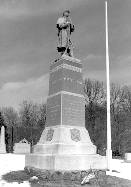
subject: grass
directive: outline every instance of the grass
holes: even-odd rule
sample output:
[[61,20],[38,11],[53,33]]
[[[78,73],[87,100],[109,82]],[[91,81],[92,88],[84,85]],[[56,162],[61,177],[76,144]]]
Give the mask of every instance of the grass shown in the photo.
[[24,181],[28,181],[30,179],[30,175],[23,170],[19,170],[21,171],[13,171],[6,174],[2,176],[2,179],[9,183],[14,182],[18,182],[19,183]]
[[[43,172],[41,176],[39,171],[39,174],[38,171],[36,173],[28,172],[26,171],[28,170],[25,170],[21,171],[13,171],[2,176],[3,179],[9,183],[13,182],[17,182],[20,183],[24,181],[30,181],[31,187],[80,187],[81,179],[83,178],[78,178],[80,180],[76,180],[77,178],[70,178],[68,177],[73,175],[72,174],[71,172],[70,174],[66,172],[66,175],[60,172],[52,172],[47,174],[49,178],[46,177],[46,175],[43,175]],[[82,185],[85,187],[131,187],[131,181],[123,179],[117,178],[118,177],[107,176],[104,171],[97,171],[96,173],[96,177],[95,179],[91,179],[90,184]],[[37,176],[38,176],[38,180],[32,181],[31,182],[30,179],[34,174]],[[63,177],[66,176],[65,178]],[[45,172],[47,172],[46,170]],[[49,176],[50,174],[50,178]],[[76,176],[78,177],[78,175]],[[44,178],[42,177],[44,176]],[[84,177],[84,174],[83,175]],[[53,177],[54,176],[56,177]]]

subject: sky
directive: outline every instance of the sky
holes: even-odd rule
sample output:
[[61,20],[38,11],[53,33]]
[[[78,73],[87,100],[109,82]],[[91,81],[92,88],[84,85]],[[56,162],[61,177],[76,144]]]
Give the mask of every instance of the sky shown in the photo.
[[[54,61],[59,56],[56,49],[57,45],[57,37],[56,24],[58,17],[62,15],[62,13],[65,9],[69,9],[71,12],[71,19],[75,26],[75,31],[72,35],[72,40],[74,47],[74,56],[79,59],[80,59],[83,65],[83,77],[99,80],[105,82],[106,78],[105,44],[105,13],[104,0],[27,0],[0,0],[0,107],[5,106],[11,106],[18,110],[20,104],[24,100],[32,100],[35,102],[46,102],[48,93],[49,67],[50,62]],[[127,85],[131,86],[131,20],[130,22],[131,14],[131,0],[108,0],[109,41],[110,63],[110,77],[111,81],[121,85]]]

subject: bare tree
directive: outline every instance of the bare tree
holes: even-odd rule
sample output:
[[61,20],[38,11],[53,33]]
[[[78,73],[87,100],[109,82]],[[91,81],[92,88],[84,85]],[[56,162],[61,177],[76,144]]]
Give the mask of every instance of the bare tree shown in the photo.
[[100,123],[98,123],[98,114],[100,109],[105,101],[105,94],[103,82],[98,81],[94,80],[86,79],[85,81],[84,88],[86,103],[86,116],[85,114],[86,122],[86,127],[88,130],[90,134],[91,138],[94,143],[96,143],[96,139],[98,132],[96,135],[96,131],[101,128],[98,127]]
[[35,108],[32,101],[23,101],[23,102],[20,106],[20,113],[19,111],[21,124],[23,127],[28,127],[30,128],[31,148],[32,150],[33,142],[33,136],[32,132],[33,134],[33,129],[32,129],[34,125],[34,124],[36,121],[34,114],[34,108]]
[[42,123],[44,127],[45,124],[46,116],[46,105],[42,103],[43,104],[38,104],[34,103],[31,101],[23,101],[22,105],[21,103],[20,114],[21,122],[22,126],[29,127],[35,127],[39,125],[41,125],[42,127]]
[[0,129],[3,125],[4,127],[4,119],[2,113],[0,111]]
[[19,115],[20,115],[21,126],[30,128],[31,143],[32,147],[34,143],[33,144],[33,139],[37,137],[35,137],[33,135],[33,130],[34,128],[38,128],[42,127],[42,129],[45,125],[46,113],[46,105],[44,104],[38,104],[34,103],[31,101],[23,101],[22,105],[21,103],[20,111]]
[[43,103],[39,105],[39,121],[38,122],[39,126],[43,128],[44,126],[45,128],[46,118],[46,104]]
[[19,112],[21,125],[27,127],[32,126],[31,121],[31,112],[33,103],[32,102],[24,101],[22,102],[24,103],[20,104],[20,111]]
[[13,107],[4,107],[0,109],[2,110],[1,111],[3,115],[4,119],[5,125],[9,127],[15,127],[18,123],[19,119],[17,111],[15,111]]
[[125,104],[125,93],[124,89],[120,87],[120,85],[112,83],[111,86],[111,92],[110,90],[111,94],[111,111],[115,118],[115,114],[117,114],[122,111],[124,110]]
[[130,120],[128,116],[128,112],[130,109],[131,103],[130,96],[130,92],[128,88],[129,87],[121,87],[120,85],[112,83],[111,86],[111,113],[112,131],[112,143],[115,150],[118,150],[119,154],[121,151],[121,145],[125,145],[121,143],[124,141],[125,143],[125,138],[124,136],[127,129],[126,127],[128,123],[129,119]]
[[131,88],[127,87],[129,86],[124,86],[123,88],[124,92],[125,100],[124,110],[127,112],[131,113]]
[[2,110],[1,111],[3,116],[5,128],[5,138],[6,136],[5,140],[6,138],[7,150],[8,152],[12,152],[13,151],[14,137],[14,129],[17,125],[18,127],[19,119],[17,111],[15,111],[13,107],[4,107],[0,109]]
[[103,82],[97,81],[95,80],[85,79],[84,90],[86,100],[88,104],[92,102],[93,103],[98,104],[102,104],[105,100],[105,93],[104,89]]

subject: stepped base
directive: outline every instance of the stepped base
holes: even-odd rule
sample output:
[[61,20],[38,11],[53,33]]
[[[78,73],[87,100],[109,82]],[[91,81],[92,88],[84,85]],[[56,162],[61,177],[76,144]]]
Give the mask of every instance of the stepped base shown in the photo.
[[77,145],[75,144],[69,144],[57,143],[55,144],[38,144],[35,146],[34,147],[34,153],[41,154],[63,154],[61,155],[65,154],[69,155],[76,154],[85,154],[83,155],[91,154],[95,154],[96,152],[96,147],[95,147],[92,145],[86,144],[82,144],[78,143]]
[[96,169],[107,169],[106,158],[102,156],[96,154],[92,155],[52,155],[34,154],[29,154],[31,155],[26,155],[26,164],[25,162],[26,167],[32,167],[40,169],[62,171],[81,170]]
[[32,167],[40,169],[53,170],[87,170],[91,168],[94,169],[105,169],[107,168],[106,163],[107,165],[106,158],[97,154],[96,153],[96,147],[91,141],[88,132],[84,127],[68,126],[62,126],[64,125],[60,126],[46,127],[41,136],[40,140],[37,145],[34,146],[34,149],[32,154],[27,154],[25,158],[26,160],[26,166],[28,167]]
[[32,152],[39,154],[66,154],[64,155],[68,154],[72,155],[73,154],[96,154],[96,147],[91,141],[88,132],[85,128],[86,127],[67,126],[62,126],[64,125],[60,126],[46,127],[42,134],[40,139],[38,143],[34,147],[34,151]]

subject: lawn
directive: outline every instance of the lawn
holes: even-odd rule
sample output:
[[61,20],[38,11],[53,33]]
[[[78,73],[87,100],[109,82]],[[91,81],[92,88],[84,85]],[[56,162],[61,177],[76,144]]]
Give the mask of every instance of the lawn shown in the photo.
[[[37,171],[32,170],[30,171],[29,171],[26,169],[22,171],[13,171],[2,176],[2,179],[9,183],[11,183],[16,182],[21,183],[25,181],[29,181],[30,183],[30,187],[82,187],[80,186],[89,187],[131,187],[131,181],[123,179],[117,178],[118,177],[107,176],[105,173],[105,171],[96,171],[96,177],[93,179],[91,179],[89,184],[83,185],[80,184],[82,179],[86,173],[85,171],[81,172],[81,173],[76,171],[72,172],[66,172],[64,173],[56,171],[58,172],[51,171],[53,172],[45,171],[41,172],[37,170]],[[38,177],[38,179],[32,180],[30,180],[33,175],[34,177],[34,175]]]

